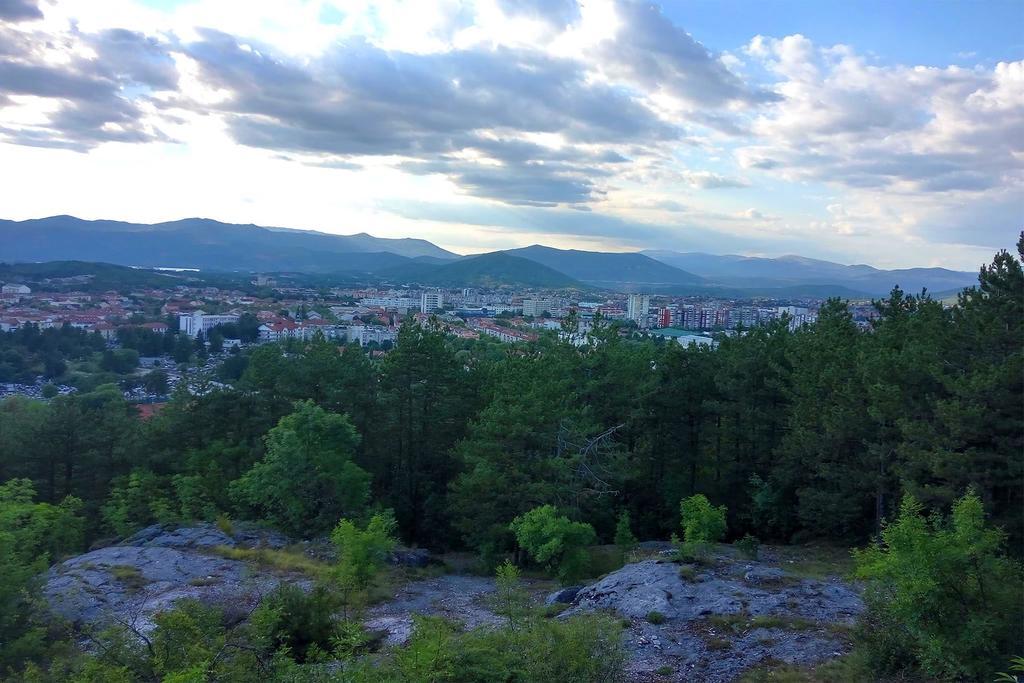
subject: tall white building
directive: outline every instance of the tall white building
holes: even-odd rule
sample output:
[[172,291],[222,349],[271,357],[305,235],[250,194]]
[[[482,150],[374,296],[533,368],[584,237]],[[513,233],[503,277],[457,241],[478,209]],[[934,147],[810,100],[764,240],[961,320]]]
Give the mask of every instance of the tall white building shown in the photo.
[[431,313],[435,310],[443,307],[443,293],[439,290],[435,290],[433,291],[424,291],[421,295],[421,313]]
[[649,326],[648,319],[648,314],[650,306],[650,295],[644,294],[630,294],[628,298],[627,309],[627,318],[636,322],[641,329],[645,329]]
[[214,327],[221,324],[232,323],[238,322],[240,316],[227,314],[221,315],[209,315],[200,310],[189,313],[184,313],[179,315],[179,327],[180,331],[192,337],[197,337],[201,331],[205,335]]
[[536,317],[541,315],[546,311],[550,312],[554,306],[552,301],[547,299],[524,299],[522,303],[523,309],[523,315]]

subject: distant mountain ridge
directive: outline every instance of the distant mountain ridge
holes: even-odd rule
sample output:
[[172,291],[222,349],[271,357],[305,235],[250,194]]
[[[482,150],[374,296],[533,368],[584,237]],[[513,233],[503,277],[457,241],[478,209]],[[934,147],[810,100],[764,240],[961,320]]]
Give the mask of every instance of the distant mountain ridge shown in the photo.
[[710,286],[732,287],[747,289],[786,288],[816,286],[839,286],[848,290],[872,296],[886,295],[896,284],[909,293],[916,293],[925,287],[931,292],[942,292],[970,286],[977,283],[977,273],[955,271],[943,268],[919,268],[884,270],[862,264],[848,265],[793,255],[772,258],[731,255],[718,255],[696,252],[679,252],[664,250],[647,250],[642,253],[662,262],[698,275]]
[[613,288],[629,286],[635,289],[663,286],[692,286],[701,284],[702,278],[672,265],[651,258],[641,253],[591,252],[571,249],[565,250],[539,245],[532,245],[524,248],[506,250],[506,253],[525,258],[564,273],[575,279],[595,285]]
[[376,280],[433,286],[489,286],[511,284],[529,287],[572,288],[587,286],[624,291],[642,291],[664,294],[702,294],[726,297],[775,296],[782,297],[833,296],[860,298],[886,295],[896,283],[906,291],[950,292],[976,283],[977,274],[937,268],[916,268],[887,271],[864,265],[846,265],[798,256],[768,258],[657,250],[627,253],[595,252],[535,245],[474,256],[460,256],[419,238],[378,238],[365,233],[338,235],[314,231],[224,223],[212,219],[190,218],[151,225],[109,220],[88,221],[68,215],[22,221],[0,220],[0,262],[90,261],[130,266],[197,268],[205,271],[292,272],[338,277],[347,281]]
[[192,218],[149,225],[108,220],[88,221],[69,216],[17,221],[0,220],[0,259],[7,261],[83,260],[152,267],[186,267],[219,270],[259,270],[361,271],[396,265],[404,259],[425,256],[452,260],[458,256],[425,240],[376,238],[364,233],[347,236],[319,232],[223,223],[212,219]]

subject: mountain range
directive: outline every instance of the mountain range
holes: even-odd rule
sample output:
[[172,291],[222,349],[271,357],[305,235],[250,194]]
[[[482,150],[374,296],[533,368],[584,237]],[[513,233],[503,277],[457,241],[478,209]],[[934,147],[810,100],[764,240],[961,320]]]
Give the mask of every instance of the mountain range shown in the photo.
[[937,268],[917,268],[888,271],[865,265],[846,265],[796,256],[767,258],[670,251],[614,253],[559,249],[538,245],[481,255],[461,256],[421,239],[386,239],[362,233],[344,236],[313,231],[232,224],[197,217],[151,225],[107,220],[87,221],[69,215],[21,221],[0,220],[0,261],[17,263],[65,260],[92,261],[143,267],[199,268],[205,271],[296,272],[372,280],[387,283],[438,286],[488,286],[509,285],[544,288],[594,288],[674,294],[705,294],[725,296],[838,296],[852,298],[884,295],[897,283],[906,291],[946,292],[974,284],[977,274]]
[[642,253],[660,261],[700,276],[706,284],[751,289],[779,288],[798,289],[811,285],[817,286],[832,285],[851,291],[876,295],[887,294],[896,283],[906,291],[915,293],[924,288],[934,292],[943,292],[968,286],[976,282],[977,274],[938,268],[919,268],[883,270],[866,265],[846,265],[793,255],[771,258],[730,255],[716,255],[704,253],[647,250]]

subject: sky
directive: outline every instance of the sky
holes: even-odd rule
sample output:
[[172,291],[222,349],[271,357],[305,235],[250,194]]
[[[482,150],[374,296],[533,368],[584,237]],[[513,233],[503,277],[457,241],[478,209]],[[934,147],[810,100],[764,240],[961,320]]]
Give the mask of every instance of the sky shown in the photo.
[[1015,242],[1024,221],[1024,1],[687,0],[657,4],[625,0],[178,0],[0,0],[0,218],[23,219],[62,214],[148,223],[197,216],[225,221],[390,237],[420,237],[462,254],[533,245],[612,251],[659,249],[772,256],[791,254],[886,267],[939,266],[972,271]]

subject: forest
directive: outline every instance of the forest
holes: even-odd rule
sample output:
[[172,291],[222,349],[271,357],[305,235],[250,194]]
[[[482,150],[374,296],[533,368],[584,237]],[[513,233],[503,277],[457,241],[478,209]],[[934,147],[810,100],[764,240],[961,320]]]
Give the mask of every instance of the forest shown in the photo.
[[[169,613],[156,632],[157,647],[141,654],[123,642],[103,654],[82,655],[42,619],[34,585],[45,566],[102,539],[125,536],[151,523],[255,519],[296,538],[331,537],[351,564],[325,583],[362,588],[371,580],[374,550],[392,544],[474,552],[482,571],[508,577],[530,567],[574,573],[568,548],[622,542],[622,535],[666,540],[680,531],[680,503],[701,496],[724,515],[719,540],[785,544],[823,543],[857,550],[857,570],[871,588],[860,642],[868,677],[991,680],[1022,649],[1021,570],[1024,536],[1024,280],[1020,257],[1001,251],[953,306],[896,288],[876,305],[878,315],[867,330],[857,327],[842,300],[828,300],[815,324],[791,331],[786,320],[722,339],[716,350],[623,335],[616,324],[598,325],[585,345],[573,346],[552,333],[522,346],[451,339],[439,326],[404,323],[394,348],[380,359],[325,340],[253,347],[229,386],[176,391],[164,410],[144,421],[110,384],[43,402],[11,398],[0,403],[0,608],[0,671],[25,680],[243,680],[261,647],[275,680],[328,680],[303,671],[308,643],[282,646],[280,615],[291,609],[311,619],[347,597],[328,585],[309,594],[280,593],[277,613],[270,608],[232,657],[204,654],[200,645],[227,637],[200,605]],[[426,622],[408,649],[377,678],[355,665],[336,680],[616,680],[614,650],[607,642],[608,623],[598,620],[569,624],[542,622],[487,635],[451,633],[442,623]],[[428,675],[420,669],[432,643],[459,641],[458,655]],[[554,533],[565,544],[557,567],[534,549]],[[182,669],[163,660],[171,650],[182,652]],[[55,356],[40,345],[26,364]],[[535,652],[518,664],[499,652]],[[12,375],[24,362],[8,351],[7,366]],[[545,656],[562,671],[532,669]],[[339,653],[344,637],[321,638]],[[97,351],[91,340],[81,338],[82,353]]]

